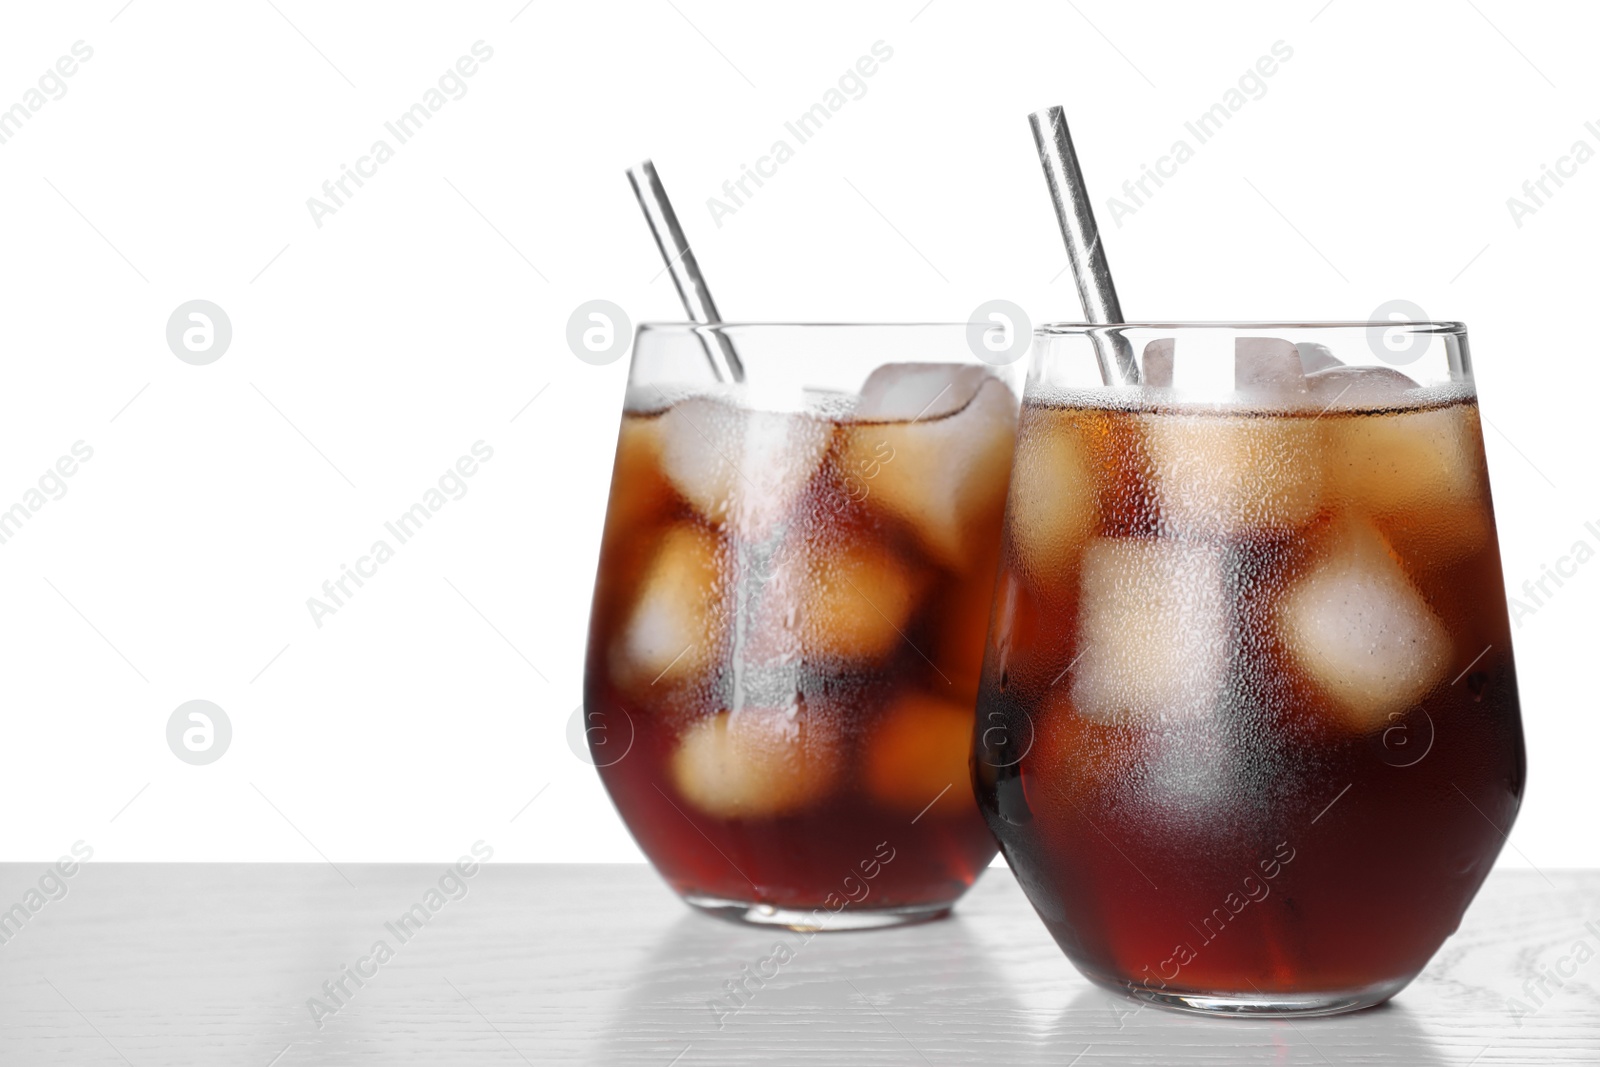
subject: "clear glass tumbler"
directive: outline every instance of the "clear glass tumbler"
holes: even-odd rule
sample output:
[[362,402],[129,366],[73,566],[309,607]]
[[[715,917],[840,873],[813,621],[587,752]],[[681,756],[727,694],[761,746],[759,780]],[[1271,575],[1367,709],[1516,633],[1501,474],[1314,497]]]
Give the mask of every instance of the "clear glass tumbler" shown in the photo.
[[[974,773],[980,807],[1027,895],[1067,956],[1093,981],[1169,1007],[1212,1013],[1329,1014],[1381,1003],[1411,981],[1454,929],[1500,851],[1524,792],[1525,760],[1507,611],[1465,327],[1457,323],[1051,325],[1038,331],[1024,400],[978,712]],[[1101,372],[1121,351],[1138,369],[1138,383],[1106,385]]]
[[[975,806],[969,766],[972,722],[1013,447],[1021,367],[990,365],[967,325],[644,325],[637,332],[593,602],[586,669],[585,712],[592,755],[625,823],[660,874],[691,904],[719,915],[806,929],[882,926],[944,915],[992,858],[996,847]],[[739,386],[716,381],[706,357],[708,346],[732,346],[748,376]]]

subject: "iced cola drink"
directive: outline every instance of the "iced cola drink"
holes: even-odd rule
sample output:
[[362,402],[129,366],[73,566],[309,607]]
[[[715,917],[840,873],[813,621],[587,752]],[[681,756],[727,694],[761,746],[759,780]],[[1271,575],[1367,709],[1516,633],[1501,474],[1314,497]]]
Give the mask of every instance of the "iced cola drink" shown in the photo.
[[1455,324],[1401,326],[1415,361],[1390,366],[1392,339],[1370,348],[1365,327],[1275,328],[1128,328],[1122,336],[1141,360],[1143,385],[1110,389],[1097,384],[1095,346],[1113,343],[1062,327],[1041,337],[1023,409],[977,725],[975,769],[980,805],[1030,900],[1066,954],[1090,979],[1168,1006],[1204,1011],[1333,1013],[1379,1002],[1405,986],[1453,931],[1504,843],[1523,794],[1524,755],[1509,629],[1477,407],[1462,328]]
[[641,331],[619,438],[591,621],[584,697],[592,752],[606,786],[637,842],[666,880],[691,903],[725,915],[810,929],[882,925],[941,915],[991,860],[996,848],[975,806],[969,766],[973,716],[1015,431],[1017,393],[1001,372],[972,358],[961,327],[726,327],[750,379],[741,387],[708,385],[693,332],[652,326]]

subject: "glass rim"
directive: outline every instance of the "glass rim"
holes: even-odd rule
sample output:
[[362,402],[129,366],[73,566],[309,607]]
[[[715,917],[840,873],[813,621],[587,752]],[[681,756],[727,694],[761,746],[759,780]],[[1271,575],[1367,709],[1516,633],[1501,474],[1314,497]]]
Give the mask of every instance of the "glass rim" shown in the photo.
[[1326,321],[1195,320],[1187,321],[1100,323],[1060,322],[1039,324],[1034,330],[1035,336],[1065,336],[1089,334],[1097,331],[1132,330],[1363,330],[1377,329],[1388,330],[1400,329],[1418,333],[1441,334],[1464,334],[1467,328],[1465,322],[1454,320],[1332,320]]
[[[1189,320],[1133,321],[1114,323],[1092,323],[1072,321],[1045,322],[1034,327],[1035,332],[1074,333],[1114,329],[1326,329],[1407,328],[1430,332],[1460,332],[1466,329],[1465,322],[1458,320],[1380,320]],[[966,327],[979,320],[876,320],[854,321],[828,320],[807,321],[787,320],[732,320],[713,323],[700,323],[684,320],[645,320],[637,324],[638,329],[687,331],[738,328],[831,328]]]
[[966,321],[862,321],[855,322],[829,321],[802,322],[798,321],[726,321],[715,323],[701,323],[672,320],[638,322],[636,329],[640,332],[651,331],[689,332],[693,331],[759,328],[763,329],[786,328],[859,329],[882,328],[966,328],[973,323]]

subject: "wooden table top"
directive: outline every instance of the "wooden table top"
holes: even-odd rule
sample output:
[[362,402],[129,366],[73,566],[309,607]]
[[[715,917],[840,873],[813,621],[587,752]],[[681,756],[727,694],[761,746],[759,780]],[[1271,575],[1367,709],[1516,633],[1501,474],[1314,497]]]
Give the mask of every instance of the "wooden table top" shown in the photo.
[[[702,1064],[1190,1064],[1403,1064],[1600,1063],[1600,872],[1499,871],[1491,877],[1456,934],[1417,980],[1386,1007],[1342,1017],[1307,1020],[1213,1020],[1143,1008],[1091,987],[1063,958],[1005,869],[990,869],[949,920],[896,930],[804,936],[739,926],[692,913],[641,865],[482,865],[470,879],[449,879],[444,865],[191,865],[86,863],[67,879],[48,879],[46,864],[0,864],[0,909],[20,902],[26,917],[0,921],[0,1064],[250,1065],[595,1063],[690,1067]],[[779,938],[797,947],[737,1012],[712,1010],[728,983],[771,956]],[[396,925],[417,904],[428,920]],[[379,940],[393,950],[385,959],[372,953]]]

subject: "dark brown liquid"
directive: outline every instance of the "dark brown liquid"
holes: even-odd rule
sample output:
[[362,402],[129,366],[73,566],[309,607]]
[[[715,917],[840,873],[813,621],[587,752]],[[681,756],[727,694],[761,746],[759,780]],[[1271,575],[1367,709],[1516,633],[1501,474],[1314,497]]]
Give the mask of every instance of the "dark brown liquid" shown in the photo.
[[[1016,416],[999,402],[982,438],[966,442],[970,464],[935,454],[946,445],[930,425],[825,424],[783,445],[786,458],[814,449],[821,459],[794,472],[804,487],[777,505],[750,505],[768,487],[756,469],[729,478],[727,509],[692,481],[670,477],[672,418],[687,418],[713,438],[718,412],[693,409],[624,417],[591,620],[585,691],[591,746],[607,789],[641,848],[677,892],[701,899],[767,903],[791,909],[948,904],[968,888],[996,851],[972,796],[969,766],[971,720],[998,552],[999,527]],[[952,524],[908,511],[929,462],[960,484]],[[678,629],[697,639],[679,658]]]
[[[1414,976],[1456,926],[1511,830],[1524,786],[1524,753],[1509,630],[1475,403],[1415,411],[1174,421],[1174,414],[1025,407],[992,631],[979,702],[975,771],[980,807],[1032,902],[1066,954],[1092,978],[1177,993],[1305,993],[1351,990]],[[1076,478],[1079,498],[1019,512],[1019,496],[1043,495]],[[1180,649],[1182,673],[1161,652]]]

